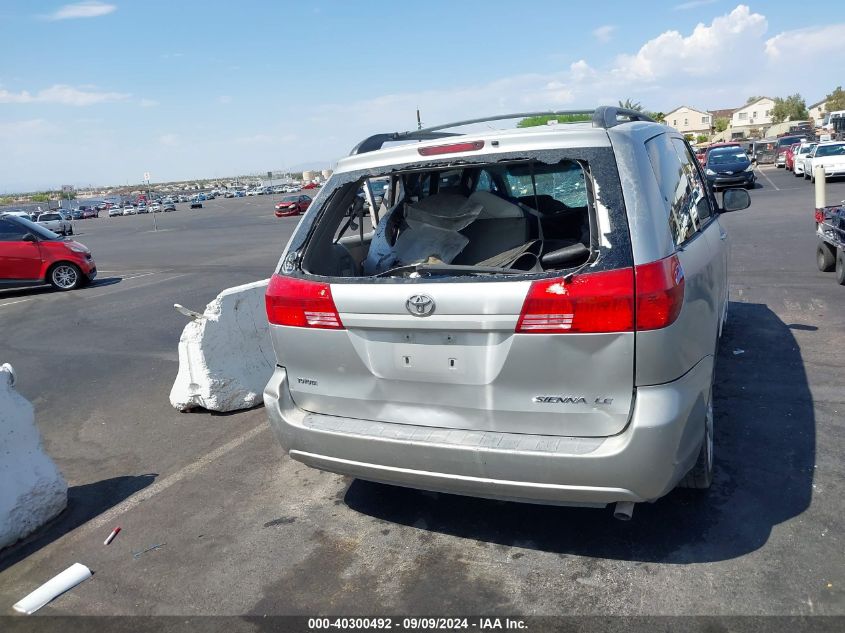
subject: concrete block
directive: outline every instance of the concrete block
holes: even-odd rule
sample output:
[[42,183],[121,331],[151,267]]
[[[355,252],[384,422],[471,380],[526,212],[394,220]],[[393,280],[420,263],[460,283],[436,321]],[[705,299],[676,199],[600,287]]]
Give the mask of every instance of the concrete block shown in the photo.
[[223,412],[250,408],[262,403],[262,392],[273,372],[275,361],[266,313],[264,297],[269,279],[223,290],[200,315],[178,307],[180,311],[192,318],[183,331],[178,346],[179,370],[170,394],[170,402],[177,410],[186,411],[197,408]]
[[0,548],[10,545],[29,534],[61,512],[67,506],[67,484],[55,464],[44,450],[40,433],[35,423],[33,405],[14,389],[15,376],[11,365],[5,364],[0,367]]

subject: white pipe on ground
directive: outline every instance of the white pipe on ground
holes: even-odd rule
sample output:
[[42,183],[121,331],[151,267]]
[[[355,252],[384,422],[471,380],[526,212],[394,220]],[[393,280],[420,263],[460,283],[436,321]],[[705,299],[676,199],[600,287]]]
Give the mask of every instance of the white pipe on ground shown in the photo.
[[826,178],[824,168],[820,165],[816,165],[813,169],[813,174],[815,182],[815,209],[822,209],[826,207]]

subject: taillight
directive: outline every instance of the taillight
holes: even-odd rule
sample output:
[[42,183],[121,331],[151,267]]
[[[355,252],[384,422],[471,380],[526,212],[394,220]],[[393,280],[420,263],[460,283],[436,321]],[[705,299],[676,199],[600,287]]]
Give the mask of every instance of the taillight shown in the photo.
[[638,331],[659,329],[669,326],[677,319],[683,304],[685,282],[683,269],[677,255],[672,256],[653,262],[636,266],[636,327]]
[[630,268],[576,275],[569,280],[559,278],[532,282],[515,329],[516,333],[588,333],[631,332],[636,330],[651,330],[666,327],[676,320],[683,304],[684,288],[684,275],[679,259],[674,255],[664,259]]
[[268,320],[272,324],[307,328],[344,329],[332,297],[329,284],[309,281],[278,275],[272,275],[265,297]]
[[484,148],[484,141],[471,141],[428,147],[423,147],[418,149],[418,153],[423,156],[429,156],[470,151],[476,151]]
[[824,211],[821,209],[815,209],[814,216],[816,224],[817,223],[823,223],[824,221]]
[[590,333],[632,331],[634,323],[634,271],[630,268],[577,275],[567,281],[559,278],[532,282],[516,327],[516,333]]

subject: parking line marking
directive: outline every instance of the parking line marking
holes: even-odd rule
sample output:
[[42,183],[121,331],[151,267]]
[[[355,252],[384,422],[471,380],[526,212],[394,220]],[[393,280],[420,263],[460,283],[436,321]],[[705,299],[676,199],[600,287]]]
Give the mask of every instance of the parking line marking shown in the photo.
[[4,303],[0,304],[0,307],[4,307],[21,303],[33,300],[30,298],[28,299],[23,299],[6,303]]
[[159,480],[81,526],[85,531],[95,530],[113,522],[121,515],[135,508],[142,503],[152,498],[190,476],[195,474],[208,465],[232,451],[259,434],[270,429],[265,421],[240,436],[202,456],[198,459],[172,474]]
[[775,190],[780,191],[780,188],[776,186],[770,178],[766,175],[765,171],[761,170],[758,170],[761,175],[768,181]]

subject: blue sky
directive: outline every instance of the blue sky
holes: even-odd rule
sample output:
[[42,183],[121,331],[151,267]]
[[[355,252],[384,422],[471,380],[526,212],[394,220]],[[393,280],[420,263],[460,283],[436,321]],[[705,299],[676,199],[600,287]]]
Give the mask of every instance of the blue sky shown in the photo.
[[746,4],[717,0],[643,2],[638,12],[630,2],[605,1],[599,5],[559,1],[510,2],[462,0],[414,2],[307,2],[108,0],[72,3],[5,0],[0,9],[0,193],[75,185],[137,183],[148,170],[155,181],[265,172],[303,164],[328,166],[369,133],[413,128],[418,105],[425,125],[498,112],[588,107],[632,97],[649,109],[667,111],[682,104],[705,109],[738,106],[751,94],[778,96],[799,92],[812,104],[843,82],[845,27],[840,1],[817,0],[811,10],[797,10],[794,3],[768,1]]

